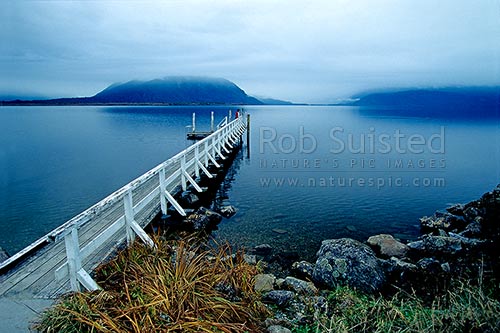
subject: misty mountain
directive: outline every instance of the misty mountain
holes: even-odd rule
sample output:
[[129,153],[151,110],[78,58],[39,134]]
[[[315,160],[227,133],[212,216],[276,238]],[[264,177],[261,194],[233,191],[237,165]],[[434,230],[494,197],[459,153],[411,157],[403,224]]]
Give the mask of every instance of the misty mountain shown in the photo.
[[351,105],[358,105],[365,109],[374,108],[380,113],[397,115],[438,116],[466,116],[489,117],[500,117],[500,87],[468,87],[466,88],[418,89],[399,91],[390,91],[360,94],[353,97],[357,100]]
[[50,104],[54,105],[89,104],[169,104],[176,105],[209,104],[236,104],[257,105],[264,104],[257,99],[248,95],[234,83],[225,79],[219,78],[193,77],[174,76],[161,79],[157,79],[148,81],[139,81],[135,80],[124,83],[115,83],[105,89],[94,96],[90,97],[65,98],[46,100],[22,101],[16,101],[3,104]]
[[233,82],[220,78],[184,77],[170,77],[148,81],[132,81],[125,83],[112,85],[90,98],[95,102],[100,103],[158,103],[181,104],[263,104],[258,100],[249,96]]

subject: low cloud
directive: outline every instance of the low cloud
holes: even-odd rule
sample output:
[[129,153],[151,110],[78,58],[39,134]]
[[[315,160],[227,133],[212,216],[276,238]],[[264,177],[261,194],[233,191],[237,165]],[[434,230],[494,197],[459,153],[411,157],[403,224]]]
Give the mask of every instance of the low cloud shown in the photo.
[[351,1],[337,0],[306,3],[302,1],[221,1],[109,2],[21,1],[3,3],[0,18],[2,23],[0,53],[0,92],[18,93],[28,91],[55,97],[92,95],[114,82],[135,79],[148,79],[170,75],[204,75],[224,77],[240,85],[247,93],[274,97],[300,102],[327,102],[348,96],[361,90],[386,87],[500,84],[498,37],[500,33],[500,4],[496,1],[469,2],[465,1]]

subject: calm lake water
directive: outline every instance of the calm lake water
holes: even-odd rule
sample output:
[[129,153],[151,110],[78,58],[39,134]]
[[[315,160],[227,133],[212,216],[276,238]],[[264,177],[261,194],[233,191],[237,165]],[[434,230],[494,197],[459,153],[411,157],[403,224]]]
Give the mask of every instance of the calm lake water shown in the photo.
[[[366,112],[356,107],[260,106],[244,108],[252,117],[250,156],[244,150],[235,161],[225,184],[226,202],[239,210],[235,216],[222,222],[215,234],[219,239],[247,247],[267,242],[282,250],[295,251],[306,257],[318,250],[320,240],[347,236],[362,240],[375,233],[391,233],[405,240],[418,236],[418,218],[457,202],[467,202],[490,190],[500,182],[500,121],[456,120],[378,116],[376,112]],[[215,111],[216,119],[221,119],[231,107],[0,107],[0,246],[12,254],[189,145],[185,137],[190,125],[192,112],[196,111],[199,130],[208,129],[210,111]]]

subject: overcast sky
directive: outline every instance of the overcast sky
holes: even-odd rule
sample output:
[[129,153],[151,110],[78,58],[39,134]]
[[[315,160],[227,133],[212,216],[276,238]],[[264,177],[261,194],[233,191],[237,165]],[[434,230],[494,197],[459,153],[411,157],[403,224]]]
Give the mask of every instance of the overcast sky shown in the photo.
[[500,0],[377,0],[370,1],[336,0],[314,1],[199,1],[183,0],[154,2],[114,1],[2,1],[0,13],[0,93],[21,93],[40,94],[50,97],[91,96],[114,82],[136,79],[152,79],[172,75],[198,75],[224,77],[236,83],[249,94],[267,96],[299,102],[330,102],[364,90],[391,87],[469,85],[500,85]]

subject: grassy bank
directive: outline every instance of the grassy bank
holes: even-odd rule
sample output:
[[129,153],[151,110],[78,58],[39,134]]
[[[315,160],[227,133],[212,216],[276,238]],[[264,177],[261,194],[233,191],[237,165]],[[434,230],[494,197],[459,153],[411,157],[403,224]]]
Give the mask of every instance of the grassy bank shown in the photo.
[[410,294],[402,292],[389,298],[363,294],[346,287],[340,287],[327,295],[327,307],[322,311],[316,313],[314,323],[310,325],[303,325],[295,328],[293,332],[307,333],[326,332],[324,333],[357,332],[385,333],[393,332],[500,332],[500,306],[498,290],[498,286],[491,285],[486,289],[481,284],[477,285],[461,281],[455,281],[449,290],[429,304],[425,304],[421,299]]
[[[258,272],[258,267],[245,263],[242,252],[233,253],[228,245],[214,249],[206,249],[195,240],[184,240],[168,241],[156,238],[157,249],[152,249],[137,243],[122,252],[113,260],[97,270],[96,279],[104,291],[71,294],[62,298],[59,303],[44,314],[35,328],[43,332],[261,332],[266,330],[262,323],[265,318],[273,316],[273,311],[261,303],[259,294],[254,292],[254,277]],[[291,324],[293,332],[309,333],[314,332],[500,332],[500,308],[498,284],[489,283],[487,287],[480,281],[476,283],[455,281],[447,291],[430,302],[425,302],[414,295],[402,292],[390,297],[367,295],[346,287],[320,292],[326,301],[321,308],[310,307],[308,324]]]

